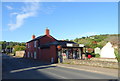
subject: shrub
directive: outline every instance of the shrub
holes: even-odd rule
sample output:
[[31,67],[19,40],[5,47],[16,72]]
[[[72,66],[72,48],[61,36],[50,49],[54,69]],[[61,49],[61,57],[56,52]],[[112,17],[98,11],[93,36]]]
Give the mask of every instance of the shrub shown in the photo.
[[100,54],[95,54],[95,57],[98,58],[100,57]]
[[95,57],[95,53],[91,53],[92,57]]
[[22,51],[26,49],[26,47],[25,46],[21,46],[17,45],[15,46],[14,47],[14,53],[13,51],[14,55],[16,51]]
[[118,61],[119,63],[120,61],[120,55],[117,48],[115,49],[114,50],[114,51],[116,58]]

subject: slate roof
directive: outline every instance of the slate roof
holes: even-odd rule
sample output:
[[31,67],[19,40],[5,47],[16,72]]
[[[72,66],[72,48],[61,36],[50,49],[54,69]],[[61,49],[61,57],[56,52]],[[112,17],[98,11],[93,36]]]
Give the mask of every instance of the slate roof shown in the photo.
[[[38,40],[47,35],[42,35],[40,36],[35,38],[27,42],[28,43],[33,41]],[[51,34],[50,36],[52,37]],[[53,38],[56,40],[54,37]]]
[[40,39],[46,35],[40,35],[42,36],[36,37],[36,38],[29,41],[27,43]]
[[[47,43],[42,45],[43,44],[37,46],[40,47],[49,47],[51,45],[62,45],[64,47],[68,44],[66,43],[70,43],[76,45],[74,44],[78,44],[77,43],[70,41],[59,40],[55,40],[57,41]],[[37,40],[41,39],[43,37],[47,35],[42,35],[38,37],[36,37],[36,38],[29,41],[27,43]],[[51,35],[51,37],[52,37],[52,36]],[[54,37],[53,36],[53,38],[54,38]]]
[[58,40],[58,43],[61,45],[66,45],[68,43],[77,44],[77,43],[70,41],[66,41]]

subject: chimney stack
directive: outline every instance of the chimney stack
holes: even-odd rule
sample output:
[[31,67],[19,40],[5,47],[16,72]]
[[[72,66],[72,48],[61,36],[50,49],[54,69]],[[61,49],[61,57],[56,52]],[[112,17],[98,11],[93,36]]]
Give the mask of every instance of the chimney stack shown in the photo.
[[35,35],[32,35],[32,39],[35,39]]
[[47,27],[45,33],[48,37],[50,34],[49,33],[49,29]]

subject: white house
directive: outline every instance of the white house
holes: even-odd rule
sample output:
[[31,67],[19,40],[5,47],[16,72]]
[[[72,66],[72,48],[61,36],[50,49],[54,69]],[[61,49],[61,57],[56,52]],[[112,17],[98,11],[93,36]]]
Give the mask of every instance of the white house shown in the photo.
[[101,51],[99,47],[97,47],[94,49],[95,53],[96,54],[100,54],[100,50]]
[[113,48],[111,43],[109,41],[101,50],[100,57],[103,58],[115,58],[116,57],[114,53],[114,48]]

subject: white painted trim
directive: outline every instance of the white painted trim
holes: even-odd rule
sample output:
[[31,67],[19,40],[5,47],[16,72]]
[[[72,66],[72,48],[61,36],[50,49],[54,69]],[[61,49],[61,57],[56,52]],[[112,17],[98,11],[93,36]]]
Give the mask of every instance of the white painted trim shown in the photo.
[[34,59],[37,59],[37,55],[35,51],[34,52]]
[[67,47],[72,47],[73,45],[74,44],[68,43],[67,42]]

